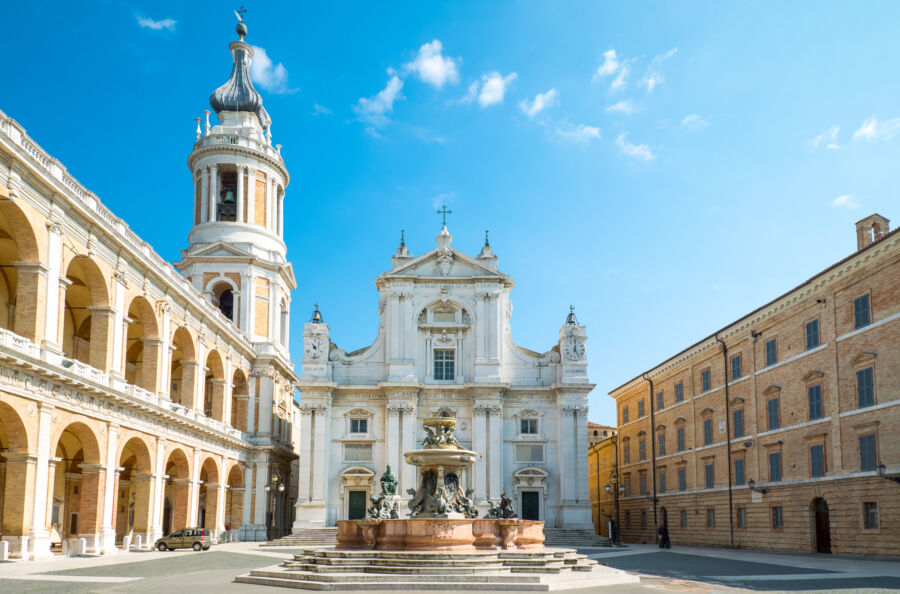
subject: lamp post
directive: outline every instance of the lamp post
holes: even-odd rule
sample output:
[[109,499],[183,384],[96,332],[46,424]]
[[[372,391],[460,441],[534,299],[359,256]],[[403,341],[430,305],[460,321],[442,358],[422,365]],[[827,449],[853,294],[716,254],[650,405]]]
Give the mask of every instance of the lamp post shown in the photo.
[[614,516],[615,514],[614,528],[610,536],[613,545],[618,545],[619,541],[618,537],[619,533],[619,494],[624,492],[624,485],[618,485],[618,474],[614,471],[610,477],[610,483],[605,484],[605,490],[607,494],[614,491]]
[[280,481],[278,474],[273,474],[271,478],[270,483],[265,485],[264,490],[271,495],[270,506],[270,520],[267,526],[267,540],[272,540],[272,537],[275,532],[276,507],[277,501],[276,493],[283,493],[285,489],[284,483]]
[[876,470],[877,468],[877,473],[882,479],[891,480],[899,484],[900,484],[900,477],[894,476],[888,476],[886,473],[887,469],[886,464],[882,462],[877,465]]
[[757,488],[755,485],[755,480],[751,478],[751,479],[747,480],[747,485],[751,492],[757,492],[761,494],[768,494],[768,489],[764,487]]

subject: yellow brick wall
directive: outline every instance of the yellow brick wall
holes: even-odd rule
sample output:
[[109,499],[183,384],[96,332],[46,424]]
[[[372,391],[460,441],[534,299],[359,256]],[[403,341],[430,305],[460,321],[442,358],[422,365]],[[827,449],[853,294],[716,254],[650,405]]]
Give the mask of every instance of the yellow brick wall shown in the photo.
[[258,277],[256,283],[255,309],[254,316],[254,333],[259,336],[268,337],[269,323],[269,308],[270,290],[268,278]]
[[254,222],[258,225],[265,226],[267,222],[266,202],[266,178],[265,173],[259,172],[255,181],[254,206]]

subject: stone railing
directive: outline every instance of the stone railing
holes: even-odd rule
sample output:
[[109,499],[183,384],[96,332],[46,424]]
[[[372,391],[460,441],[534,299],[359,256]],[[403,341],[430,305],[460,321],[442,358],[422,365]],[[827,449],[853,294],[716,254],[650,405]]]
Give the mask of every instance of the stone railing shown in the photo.
[[5,329],[0,329],[0,345],[14,351],[35,359],[41,359],[41,351],[40,347],[25,338]]
[[[154,266],[150,267],[162,276],[166,284],[180,290],[190,301],[192,307],[196,308],[203,317],[216,323],[220,331],[250,348],[250,343],[245,333],[238,328],[216,307],[212,304],[185,278],[178,272],[172,264],[157,254],[150,244],[143,240],[129,228],[126,222],[113,214],[97,197],[78,182],[59,161],[52,157],[25,133],[25,129],[17,122],[0,111],[0,135],[4,136],[23,151],[33,167],[58,182],[66,189],[68,194],[98,216],[120,239]],[[277,152],[269,146],[254,147],[262,150],[275,158],[279,158]]]

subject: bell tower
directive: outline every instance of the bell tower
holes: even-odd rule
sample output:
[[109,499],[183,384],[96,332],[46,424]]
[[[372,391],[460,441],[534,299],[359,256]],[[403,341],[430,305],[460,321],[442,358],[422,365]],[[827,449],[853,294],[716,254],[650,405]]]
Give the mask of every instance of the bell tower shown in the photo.
[[197,118],[196,140],[187,161],[193,177],[193,226],[188,237],[189,245],[176,265],[183,275],[218,308],[221,313],[249,336],[259,356],[276,357],[289,364],[288,341],[290,294],[296,283],[283,240],[284,196],[290,178],[280,153],[281,145],[272,145],[271,120],[251,79],[250,66],[254,50],[244,39],[248,29],[242,20],[236,28],[239,39],[228,44],[233,63],[230,77],[209,98],[209,106],[219,120],[217,125],[210,125],[210,110],[205,111],[205,119]]

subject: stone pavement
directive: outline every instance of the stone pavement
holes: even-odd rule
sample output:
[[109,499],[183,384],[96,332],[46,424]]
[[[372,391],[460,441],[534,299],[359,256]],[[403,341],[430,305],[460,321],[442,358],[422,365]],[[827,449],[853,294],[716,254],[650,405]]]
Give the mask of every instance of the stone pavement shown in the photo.
[[[900,560],[855,558],[826,555],[807,555],[690,547],[684,547],[663,551],[651,545],[633,545],[625,548],[584,548],[579,551],[609,566],[639,573],[643,579],[640,584],[568,591],[572,593],[646,594],[650,592],[702,592],[793,591],[814,592],[818,591],[893,592],[900,590]],[[133,553],[87,558],[56,558],[44,561],[0,563],[0,592],[31,593],[113,593],[117,592],[165,594],[201,594],[207,592],[226,594],[239,592],[278,594],[281,589],[232,583],[233,578],[252,569],[271,565],[302,551],[294,547],[260,548],[258,543],[229,543],[215,546],[208,552],[181,551]]]

